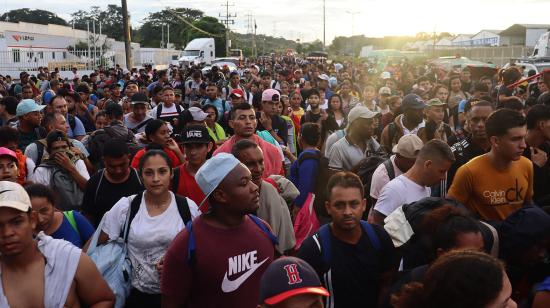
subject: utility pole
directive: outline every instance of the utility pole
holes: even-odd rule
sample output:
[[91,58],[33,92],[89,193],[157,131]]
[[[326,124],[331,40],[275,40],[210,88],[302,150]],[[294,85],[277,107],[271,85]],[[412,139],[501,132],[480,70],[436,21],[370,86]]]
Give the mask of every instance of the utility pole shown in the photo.
[[326,4],[326,0],[323,0],[323,51],[325,50],[326,46]]
[[167,42],[166,46],[167,50],[169,48],[170,40],[170,24],[167,24]]
[[255,58],[257,56],[256,43],[256,30],[257,28],[256,21],[251,13],[246,14],[247,20],[247,34],[251,35],[252,39],[252,56]]
[[131,37],[129,20],[127,4],[127,0],[121,0],[122,4],[123,25],[124,31],[125,48],[126,62],[126,69],[131,70],[133,66],[132,56],[131,43]]
[[229,11],[229,7],[236,6],[233,4],[229,4],[229,1],[226,1],[226,3],[220,6],[225,7],[225,15],[219,14],[219,17],[222,18],[222,22],[226,27],[225,32],[226,30],[226,56],[230,55],[229,51],[231,42],[230,43],[229,34],[229,25],[234,25],[234,18],[238,16],[237,15],[236,13],[230,14]]

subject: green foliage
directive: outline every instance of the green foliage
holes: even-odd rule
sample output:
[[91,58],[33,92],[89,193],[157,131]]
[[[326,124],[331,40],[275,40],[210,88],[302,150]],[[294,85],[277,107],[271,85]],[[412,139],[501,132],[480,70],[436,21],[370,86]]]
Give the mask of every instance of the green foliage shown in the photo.
[[[225,55],[225,48],[226,44],[225,39],[225,26],[219,22],[216,18],[212,17],[206,16],[192,23],[194,26],[202,30],[215,35],[215,51],[216,57],[220,57]],[[209,37],[208,35],[193,28],[189,27],[185,33],[185,37],[186,43],[196,38]]]
[[87,30],[87,22],[89,22],[90,31],[92,31],[92,21],[95,20],[96,26],[96,33],[99,34],[99,22],[101,22],[102,30],[102,34],[119,41],[124,41],[124,36],[122,20],[122,7],[110,3],[105,10],[102,9],[98,6],[92,6],[89,11],[80,10],[71,14],[72,18],[70,22],[74,24],[75,29]]
[[0,21],[19,22],[24,22],[42,24],[46,25],[49,24],[54,24],[67,26],[68,24],[65,20],[59,17],[54,13],[48,11],[36,9],[23,8],[21,9],[11,10],[5,13],[0,16]]
[[167,8],[161,11],[149,14],[142,26],[140,27],[137,35],[133,37],[133,41],[140,42],[141,45],[145,47],[160,47],[162,38],[162,27],[164,26],[165,35],[164,40],[166,45],[167,39],[167,25],[170,25],[170,43],[175,45],[175,49],[183,49],[187,41],[186,38],[186,32],[190,27],[182,20],[182,18],[191,23],[203,17],[204,13],[200,10],[185,8]]

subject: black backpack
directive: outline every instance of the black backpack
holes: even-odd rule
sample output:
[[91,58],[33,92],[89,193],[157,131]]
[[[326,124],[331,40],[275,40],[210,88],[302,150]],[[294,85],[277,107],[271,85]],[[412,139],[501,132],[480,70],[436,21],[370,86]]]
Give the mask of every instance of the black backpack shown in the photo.
[[[364,188],[364,196],[368,203],[368,206],[371,207],[374,205],[374,199],[370,195],[370,189],[372,181],[372,177],[374,172],[380,164],[384,164],[388,174],[390,181],[395,178],[395,174],[394,170],[393,165],[387,154],[380,153],[379,155],[374,155],[361,160],[353,169],[352,172],[356,173],[360,178],[363,184]],[[367,215],[368,211],[365,211],[365,215]]]
[[131,158],[140,150],[140,148],[135,141],[133,133],[127,128],[128,132],[126,136],[120,136],[115,134],[112,127],[108,126],[94,132],[90,137],[89,143],[87,147],[90,154],[89,158],[96,168],[99,169],[104,168],[102,158],[104,146],[107,140],[117,140],[121,142],[126,143],[128,147],[130,152]]
[[320,224],[322,224],[330,222],[330,217],[327,212],[325,208],[325,203],[327,199],[327,185],[329,178],[329,160],[323,155],[319,152],[315,154],[310,152],[303,152],[299,157],[297,163],[299,167],[302,162],[307,159],[315,159],[318,163],[318,171],[317,176],[315,182],[315,197],[313,206],[318,219]]

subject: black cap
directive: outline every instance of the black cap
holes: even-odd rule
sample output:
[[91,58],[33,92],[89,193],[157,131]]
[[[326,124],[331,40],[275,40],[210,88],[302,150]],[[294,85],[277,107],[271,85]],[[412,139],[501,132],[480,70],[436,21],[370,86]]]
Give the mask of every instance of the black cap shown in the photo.
[[260,287],[260,304],[275,305],[293,296],[304,294],[311,294],[325,296],[330,296],[329,292],[322,286],[318,276],[314,269],[305,261],[301,259],[293,257],[284,257],[272,262],[268,267],[261,278]]
[[184,128],[182,135],[182,144],[201,143],[210,143],[212,140],[208,132],[207,128],[203,125],[189,125]]
[[131,103],[132,105],[139,104],[147,104],[149,101],[146,95],[142,93],[137,93],[131,96]]

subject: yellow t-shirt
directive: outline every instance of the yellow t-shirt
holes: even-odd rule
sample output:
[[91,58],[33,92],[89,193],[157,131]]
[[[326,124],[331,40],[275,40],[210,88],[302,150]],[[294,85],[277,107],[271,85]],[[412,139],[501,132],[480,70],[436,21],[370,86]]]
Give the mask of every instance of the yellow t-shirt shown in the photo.
[[485,220],[503,220],[516,210],[523,206],[525,201],[531,201],[533,193],[533,167],[531,161],[523,156],[518,161],[513,161],[507,170],[498,170],[494,168],[488,154],[484,154],[473,159],[458,169],[448,193],[449,197],[464,204],[471,210]]

